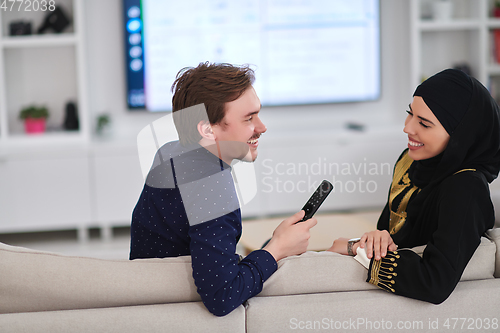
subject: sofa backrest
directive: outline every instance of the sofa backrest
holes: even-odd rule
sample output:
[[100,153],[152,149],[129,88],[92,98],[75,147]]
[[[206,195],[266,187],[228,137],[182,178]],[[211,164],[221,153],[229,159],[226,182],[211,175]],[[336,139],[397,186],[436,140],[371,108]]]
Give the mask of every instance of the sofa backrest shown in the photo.
[[167,258],[163,259],[119,260],[105,260],[93,258],[67,256],[6,245],[0,243],[0,313],[96,308],[196,301],[200,301],[192,276],[191,261],[190,257]]
[[497,249],[496,250],[495,267],[495,271],[494,275],[496,278],[500,278],[500,228],[496,228],[488,231],[486,234],[487,237],[496,244]]
[[[306,294],[339,291],[346,291],[379,289],[375,286],[365,282],[367,275],[367,271],[364,267],[351,257],[329,252],[307,252],[303,254],[283,259],[278,263],[279,269],[268,280],[265,284],[263,290],[258,296],[274,296],[296,294]],[[494,278],[495,264],[495,256],[497,249],[495,243],[483,236],[480,245],[468,264],[460,281]],[[411,249],[420,254],[424,251],[425,246]]]
[[[8,313],[126,306],[200,301],[192,276],[191,261],[190,257],[156,259],[120,260],[106,260],[93,258],[68,256],[6,245],[0,243],[0,313]],[[264,285],[263,291],[257,296],[272,296],[377,289],[373,285],[366,283],[366,269],[351,257],[328,252],[307,252],[303,255],[286,258],[279,262],[279,268]],[[462,280],[483,279],[493,278],[496,254],[497,274],[500,260],[495,243],[484,238],[462,276]],[[494,234],[499,245],[500,232]]]

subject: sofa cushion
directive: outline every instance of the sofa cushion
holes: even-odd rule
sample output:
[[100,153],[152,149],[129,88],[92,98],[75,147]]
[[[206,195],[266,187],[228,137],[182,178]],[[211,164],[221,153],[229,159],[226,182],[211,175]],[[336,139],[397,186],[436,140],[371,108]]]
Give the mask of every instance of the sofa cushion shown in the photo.
[[119,260],[106,260],[82,257],[74,257],[10,246],[0,243],[0,313],[77,309],[183,302],[200,300],[193,281],[190,257],[167,258],[163,259]]
[[[308,332],[447,332],[469,332],[473,329],[477,332],[491,332],[498,331],[498,321],[500,290],[500,279],[483,280],[459,282],[455,290],[444,303],[437,305],[396,295],[380,290],[371,290],[352,292],[342,292],[285,296],[255,297],[249,300],[246,310],[247,326],[247,333],[273,332],[274,333],[295,331]],[[492,323],[496,323],[493,329]]]
[[[496,228],[488,231],[487,234],[488,238],[492,240],[496,245],[496,250],[495,271],[495,275],[493,275],[497,278],[500,278],[500,228]],[[500,211],[500,206],[499,209]]]
[[[482,237],[481,242],[478,248],[469,262],[463,274],[462,273],[461,281],[465,281],[485,279],[489,279],[494,278],[495,266],[496,247],[495,243],[486,237]],[[425,246],[420,246],[412,249],[420,255],[422,255]]]
[[[366,283],[367,270],[352,257],[330,252],[307,252],[299,256],[294,256],[283,259],[278,263],[278,270],[266,281],[262,292],[257,296],[270,296],[317,293],[340,291],[350,291],[378,289],[375,285]],[[460,281],[482,279],[494,279],[496,245],[484,236],[479,246],[465,270]],[[425,247],[420,247],[412,249],[421,255]]]
[[278,262],[278,270],[265,282],[263,290],[258,296],[271,296],[301,294],[317,293],[339,291],[345,291],[378,289],[376,286],[366,283],[367,270],[352,257],[330,252],[313,252],[309,251],[299,256],[293,256],[283,259]]
[[25,313],[6,314],[0,315],[0,332],[61,333],[75,332],[82,333],[97,333],[101,332],[112,333],[165,332],[182,332],[245,333],[245,310],[242,305],[237,308],[228,315],[223,317],[217,317],[208,312],[201,302],[187,302],[185,303],[151,305],[97,309],[91,309],[60,311],[49,311]]

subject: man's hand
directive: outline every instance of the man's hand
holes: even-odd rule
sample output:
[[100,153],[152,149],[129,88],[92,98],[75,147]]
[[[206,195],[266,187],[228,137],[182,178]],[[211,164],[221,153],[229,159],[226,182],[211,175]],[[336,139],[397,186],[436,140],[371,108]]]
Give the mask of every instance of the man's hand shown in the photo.
[[392,239],[392,238],[387,230],[375,230],[364,234],[359,242],[359,247],[364,248],[366,247],[366,252],[368,259],[375,258],[375,260],[379,260],[387,255],[387,250],[392,251],[397,251],[397,246]]
[[317,220],[314,218],[298,223],[296,223],[304,217],[305,213],[303,210],[286,219],[276,228],[270,241],[263,249],[267,251],[278,261],[289,256],[303,254],[307,249],[310,236],[309,229],[317,224]]

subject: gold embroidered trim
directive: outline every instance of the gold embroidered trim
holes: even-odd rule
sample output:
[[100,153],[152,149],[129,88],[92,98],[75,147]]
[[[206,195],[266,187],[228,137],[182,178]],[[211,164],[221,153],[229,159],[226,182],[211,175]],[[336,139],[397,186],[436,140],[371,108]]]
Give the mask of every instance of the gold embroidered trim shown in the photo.
[[[413,161],[409,156],[407,152],[397,164],[395,169],[389,197],[389,210],[390,212],[389,229],[390,234],[394,234],[398,232],[404,224],[407,216],[406,209],[410,198],[414,193],[416,191],[421,191],[418,187],[411,185],[411,183],[408,175],[408,171]],[[400,195],[400,194],[408,188],[407,192],[402,199],[395,212],[393,211],[392,206],[394,199]]]
[[[390,213],[389,228],[390,235],[397,233],[399,231],[406,221],[407,215],[406,209],[411,196],[416,192],[414,191],[420,192],[419,188],[411,184],[408,174],[408,171],[413,161],[406,152],[397,164],[395,169],[389,197],[389,209]],[[392,208],[392,204],[395,198],[402,194],[405,190],[407,191],[395,211]],[[466,171],[476,171],[476,169],[462,169],[453,174],[453,175]]]
[[477,170],[475,169],[463,169],[461,170],[460,170],[454,173],[454,175],[455,175],[462,172],[467,171],[471,171],[475,172]]
[[397,251],[391,251],[387,253],[386,257],[379,260],[373,260],[371,270],[370,279],[368,282],[379,287],[379,288],[395,293],[395,286],[396,282],[394,278],[397,277],[397,272],[395,272],[395,269],[398,265],[396,261],[400,258],[400,256]]

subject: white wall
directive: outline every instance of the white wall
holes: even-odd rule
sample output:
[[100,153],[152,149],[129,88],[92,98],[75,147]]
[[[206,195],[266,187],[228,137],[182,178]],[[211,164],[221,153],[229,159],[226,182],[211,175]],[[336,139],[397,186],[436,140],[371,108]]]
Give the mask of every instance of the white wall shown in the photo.
[[[303,182],[309,175],[300,174],[288,175],[273,175],[283,183],[288,182],[292,187],[302,181],[302,191],[293,190],[286,193],[275,190],[266,192],[270,187],[264,183],[265,172],[279,163],[289,163],[293,165],[318,163],[318,159],[327,163],[354,163],[358,165],[372,163],[392,165],[406,143],[402,130],[405,112],[414,88],[410,86],[409,27],[409,0],[381,0],[381,35],[382,95],[380,99],[373,102],[281,107],[267,107],[262,109],[261,116],[268,130],[260,141],[260,154],[255,166],[259,192],[253,201],[242,210],[244,216],[293,212],[300,208],[312,191]],[[145,126],[164,115],[160,113],[134,112],[126,110],[123,38],[121,16],[121,0],[86,0],[86,34],[88,49],[89,88],[90,100],[89,105],[93,123],[97,114],[104,112],[112,114],[114,138],[120,141],[128,141],[132,144],[140,130]],[[377,191],[373,193],[362,193],[359,189],[354,193],[339,193],[338,185],[335,198],[324,204],[325,209],[336,210],[377,207],[385,203],[391,174],[386,173],[382,175],[364,175],[363,181],[377,182]],[[334,181],[341,180],[345,183],[359,179],[358,175],[331,175],[327,173],[315,176],[314,181],[324,178]],[[345,126],[347,120],[364,124],[368,129],[362,134],[346,131]]]
[[[382,82],[382,97],[378,101],[366,103],[354,103],[285,107],[270,107],[262,109],[262,116],[269,128],[267,135],[279,135],[292,131],[299,136],[301,131],[314,131],[321,130],[330,131],[332,127],[337,128],[343,126],[346,120],[361,122],[369,126],[383,126],[388,123],[403,123],[405,106],[409,103],[414,86],[410,88],[409,37],[409,0],[381,0]],[[85,0],[88,56],[90,108],[93,122],[96,114],[107,112],[112,115],[115,135],[119,137],[134,138],[142,127],[164,115],[141,112],[131,112],[126,110],[124,62],[123,64],[123,35],[121,25],[121,0]]]

